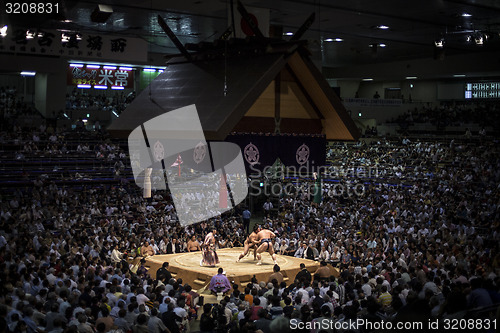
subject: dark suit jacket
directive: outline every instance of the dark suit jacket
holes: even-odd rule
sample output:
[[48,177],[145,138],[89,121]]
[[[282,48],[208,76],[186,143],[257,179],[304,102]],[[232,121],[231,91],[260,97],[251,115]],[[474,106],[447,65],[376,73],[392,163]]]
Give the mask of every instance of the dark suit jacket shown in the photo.
[[306,258],[304,259],[314,260],[314,252],[312,248],[309,247],[308,246],[304,256]]
[[[172,243],[169,243],[167,246],[167,254],[171,254],[173,253],[172,248]],[[180,253],[181,251],[179,243],[175,244],[175,253]]]
[[299,271],[295,277],[295,280],[299,280],[302,278],[305,280],[303,281],[308,281],[310,283],[312,279],[311,273],[306,269],[304,268],[300,272]]

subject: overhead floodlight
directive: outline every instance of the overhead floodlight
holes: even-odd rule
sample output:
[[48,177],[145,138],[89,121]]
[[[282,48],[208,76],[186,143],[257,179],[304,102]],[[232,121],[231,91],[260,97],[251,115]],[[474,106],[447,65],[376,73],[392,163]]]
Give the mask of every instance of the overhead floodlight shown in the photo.
[[0,29],[0,36],[2,37],[6,37],[7,35],[8,26],[6,25],[1,28]]
[[466,12],[462,13],[462,15],[460,16],[465,17],[469,17],[473,16],[469,13],[464,13]]
[[388,30],[390,27],[386,25],[380,25],[376,27],[379,29],[384,30]]
[[36,36],[36,32],[31,30],[27,30],[26,33],[26,39],[32,39]]
[[68,34],[64,32],[61,35],[61,41],[62,43],[66,43],[70,41],[71,36]]
[[476,45],[481,46],[484,44],[484,40],[483,35],[479,34],[475,36],[474,39]]
[[288,32],[284,33],[284,35],[289,36],[293,36],[293,32]]
[[443,48],[444,46],[444,39],[442,38],[440,39],[438,39],[434,41],[435,47],[439,48]]
[[386,46],[386,44],[382,43],[381,43],[377,45],[380,47],[383,48],[387,47]]

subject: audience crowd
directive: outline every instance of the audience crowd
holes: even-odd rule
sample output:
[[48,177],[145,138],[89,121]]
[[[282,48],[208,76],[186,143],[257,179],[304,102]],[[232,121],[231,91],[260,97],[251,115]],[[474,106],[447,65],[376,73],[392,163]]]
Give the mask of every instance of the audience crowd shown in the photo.
[[444,128],[448,126],[462,126],[465,124],[477,124],[484,127],[494,126],[496,131],[500,122],[497,102],[492,101],[474,102],[470,101],[468,102],[443,102],[438,106],[433,106],[429,104],[423,105],[419,108],[417,107],[389,121],[391,123],[398,123],[404,127],[418,123],[430,123],[440,128]]
[[[293,189],[276,198],[278,204],[263,218],[262,225],[277,234],[272,244],[276,253],[322,262],[318,271],[310,272],[304,267],[286,282],[277,266],[269,281],[252,280],[248,285],[235,285],[218,304],[203,303],[199,294],[178,275],[173,279],[166,263],[157,273],[149,271],[143,258],[153,255],[191,251],[214,227],[217,231],[216,248],[241,247],[246,237],[242,219],[243,205],[217,218],[184,227],[179,225],[170,193],[157,190],[150,199],[143,199],[141,189],[133,183],[119,182],[110,186],[62,187],[39,178],[31,188],[2,193],[0,206],[0,332],[188,332],[196,324],[201,332],[368,332],[376,330],[367,325],[348,325],[359,319],[372,323],[422,322],[426,326],[429,319],[466,318],[474,313],[482,319],[498,317],[500,274],[500,227],[499,220],[500,160],[498,144],[492,141],[465,143],[382,141],[371,144],[337,145],[329,152],[332,165],[321,173],[322,203],[314,202],[314,180],[305,177],[286,188]],[[103,142],[91,148],[83,141],[75,150],[82,153],[103,152],[105,159],[112,153],[126,160],[119,147]],[[48,128],[39,128],[38,136],[55,137],[56,149],[63,150],[65,133],[47,133]],[[24,153],[33,154],[37,145],[33,133],[15,132],[30,141]],[[229,274],[232,267],[223,267]]]
[[109,96],[105,93],[99,94],[90,94],[87,90],[74,88],[72,93],[66,95],[66,110],[86,110],[90,111],[94,110],[114,112],[119,115],[133,100],[135,97],[135,90],[127,94],[122,92],[113,94],[113,96]]

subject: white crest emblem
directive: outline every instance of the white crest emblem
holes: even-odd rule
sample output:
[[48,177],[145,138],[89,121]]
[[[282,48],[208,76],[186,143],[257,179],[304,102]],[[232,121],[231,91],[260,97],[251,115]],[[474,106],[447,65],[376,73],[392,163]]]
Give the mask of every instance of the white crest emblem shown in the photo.
[[207,148],[205,144],[204,143],[200,141],[195,147],[193,153],[193,157],[194,161],[198,164],[202,162],[204,159],[206,155]]
[[250,142],[244,149],[244,155],[245,159],[249,164],[253,165],[258,163],[260,157],[258,148],[253,144]]
[[164,148],[161,142],[157,141],[156,142],[154,145],[153,150],[154,157],[156,161],[160,161],[164,159]]
[[304,144],[303,144],[297,149],[296,154],[296,159],[298,164],[302,165],[306,163],[308,161],[310,153],[310,150],[308,146]]

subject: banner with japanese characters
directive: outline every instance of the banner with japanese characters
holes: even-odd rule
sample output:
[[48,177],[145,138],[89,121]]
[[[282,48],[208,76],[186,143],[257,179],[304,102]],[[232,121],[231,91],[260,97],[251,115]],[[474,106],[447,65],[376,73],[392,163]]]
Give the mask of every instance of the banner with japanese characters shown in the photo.
[[69,66],[67,73],[67,85],[81,85],[100,86],[115,87],[134,88],[134,84],[133,71],[116,69],[107,69],[100,65],[100,68],[76,67]]
[[55,30],[30,30],[13,28],[9,27],[7,36],[0,38],[0,53],[15,53],[56,56],[65,57],[107,60],[115,61],[140,62],[147,61],[147,56],[148,46],[146,41],[142,39],[133,37],[104,35],[93,33],[62,32]]

